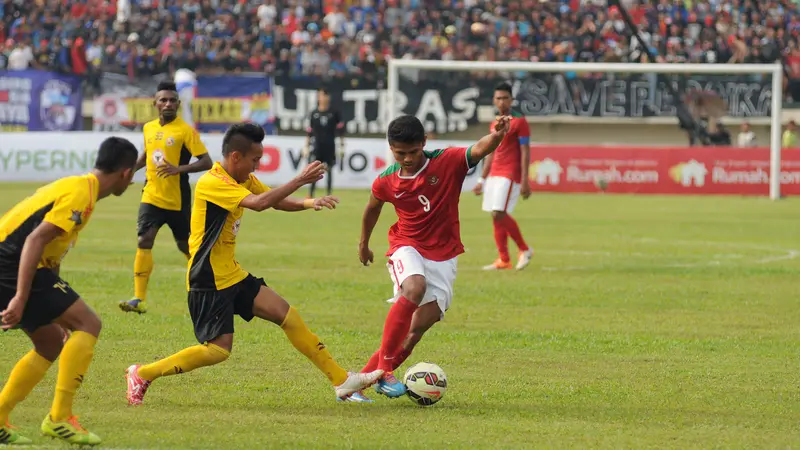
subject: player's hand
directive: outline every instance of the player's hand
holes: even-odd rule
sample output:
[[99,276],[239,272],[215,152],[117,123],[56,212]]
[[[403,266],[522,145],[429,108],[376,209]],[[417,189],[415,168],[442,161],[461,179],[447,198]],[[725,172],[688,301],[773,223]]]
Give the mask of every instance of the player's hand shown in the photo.
[[171,176],[177,175],[181,173],[179,167],[175,166],[164,160],[161,165],[159,165],[157,169],[157,173],[159,177],[164,178]]
[[9,303],[7,307],[4,311],[0,312],[0,316],[2,317],[2,325],[1,327],[4,331],[10,329],[17,325],[21,320],[25,305],[25,301],[21,297],[15,296]]
[[510,128],[510,123],[511,117],[506,115],[507,116],[500,116],[496,118],[496,122],[493,130],[492,131],[492,135],[501,139],[505,137]]
[[368,266],[369,264],[374,262],[374,255],[372,251],[366,246],[361,245],[363,246],[359,246],[359,258],[361,262],[364,266]]
[[327,169],[327,165],[319,161],[315,161],[305,167],[302,171],[295,179],[303,185],[315,182],[320,181],[323,177]]
[[332,209],[336,209],[336,205],[339,203],[339,199],[334,196],[327,196],[323,197],[314,199],[314,210],[317,211],[324,209],[322,208]]
[[62,341],[65,345],[69,339],[71,335],[70,331],[67,329],[63,327],[62,328]]
[[529,183],[528,180],[523,180],[521,187],[520,193],[523,199],[528,199],[531,195],[532,191]]
[[483,183],[477,183],[472,190],[472,191],[474,194],[479,196],[482,195],[483,189]]

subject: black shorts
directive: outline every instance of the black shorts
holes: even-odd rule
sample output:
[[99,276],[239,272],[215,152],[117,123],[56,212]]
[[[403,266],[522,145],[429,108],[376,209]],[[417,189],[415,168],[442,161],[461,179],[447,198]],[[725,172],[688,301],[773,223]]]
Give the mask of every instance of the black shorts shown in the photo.
[[[59,317],[81,297],[74,290],[50,269],[40,268],[35,274],[29,299],[24,310],[19,326],[25,330],[31,332],[54,321]],[[6,276],[0,275],[0,310],[5,310],[16,293],[17,274]]]
[[222,290],[192,291],[188,292],[188,305],[194,328],[196,339],[201,343],[205,343],[225,334],[234,334],[234,315],[238,315],[247,322],[252,321],[254,300],[262,286],[267,286],[263,278],[257,278],[249,274],[246,278],[238,283]]
[[154,228],[158,230],[165,224],[169,226],[176,241],[187,241],[190,235],[190,209],[185,202],[181,211],[168,210],[146,203],[141,203],[139,208],[137,224],[138,228],[138,237],[146,234],[148,230]]

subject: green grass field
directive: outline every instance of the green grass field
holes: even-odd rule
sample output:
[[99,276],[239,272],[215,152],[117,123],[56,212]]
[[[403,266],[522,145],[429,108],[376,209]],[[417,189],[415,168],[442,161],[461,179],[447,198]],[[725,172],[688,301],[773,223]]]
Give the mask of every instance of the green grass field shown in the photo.
[[[800,308],[797,303],[800,267],[800,209],[794,200],[772,203],[763,198],[578,195],[537,195],[519,205],[515,215],[538,254],[525,272],[485,273],[478,269],[495,257],[490,221],[474,196],[465,194],[461,206],[462,231],[467,253],[462,256],[452,311],[426,337],[406,364],[426,360],[442,365],[450,380],[445,400],[430,408],[418,408],[406,399],[377,398],[374,405],[337,404],[327,380],[291,346],[277,327],[264,322],[238,323],[233,355],[224,365],[155,381],[140,409],[126,406],[123,371],[129,364],[153,361],[195,343],[186,305],[183,257],[176,251],[168,228],[161,231],[155,250],[156,267],[151,283],[148,315],[123,314],[115,305],[132,294],[132,265],[136,243],[137,186],[121,198],[102,200],[77,245],[64,262],[62,274],[101,315],[105,323],[93,365],[77,398],[76,410],[85,426],[100,435],[109,448],[528,448],[532,447],[565,448],[787,448],[800,446],[800,376]],[[343,192],[339,210],[316,213],[246,212],[238,239],[238,259],[246,269],[262,277],[296,306],[343,366],[358,370],[378,345],[392,287],[382,260],[368,269],[359,265],[356,250],[366,192]],[[55,446],[37,433],[50,404],[56,368],[15,412],[11,419],[41,446]],[[22,333],[0,333],[0,369],[3,379],[30,344]],[[36,186],[1,184],[0,211],[27,195]],[[387,250],[385,232],[396,216],[388,206],[372,240],[376,255]]]

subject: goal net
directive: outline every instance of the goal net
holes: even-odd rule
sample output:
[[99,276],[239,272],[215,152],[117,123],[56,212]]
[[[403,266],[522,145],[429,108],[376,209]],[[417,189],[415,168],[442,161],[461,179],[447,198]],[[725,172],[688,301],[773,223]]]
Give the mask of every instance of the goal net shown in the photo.
[[[771,200],[781,198],[781,123],[783,70],[781,64],[709,64],[530,62],[444,61],[404,59],[390,59],[388,65],[385,121],[403,113],[417,114],[431,133],[440,134],[466,130],[469,114],[474,122],[490,122],[495,113],[492,103],[493,87],[503,80],[512,86],[515,111],[525,114],[532,127],[532,142],[569,144],[602,146],[607,145],[645,147],[688,147],[682,151],[687,155],[710,146],[770,147],[764,166],[747,177],[764,179],[752,181],[754,192],[766,194],[765,183]],[[426,108],[426,95],[421,95],[420,106],[409,105],[408,92],[422,87],[438,89],[440,101],[447,103],[453,112],[445,115],[443,108]],[[543,122],[561,124],[561,136],[537,136],[536,129]],[[747,127],[752,127],[754,139],[747,141]],[[670,130],[674,137],[665,141],[663,130]],[[619,133],[620,125],[626,125],[631,133]],[[675,140],[674,133],[680,133],[680,144]],[[721,168],[720,177],[728,176]]]

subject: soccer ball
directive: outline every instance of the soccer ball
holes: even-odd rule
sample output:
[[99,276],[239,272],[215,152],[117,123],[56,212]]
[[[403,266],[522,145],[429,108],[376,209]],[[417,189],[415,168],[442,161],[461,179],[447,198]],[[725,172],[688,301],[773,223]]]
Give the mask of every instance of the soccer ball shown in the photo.
[[445,372],[436,364],[421,362],[410,367],[406,372],[404,376],[404,381],[407,388],[407,395],[412,401],[421,406],[429,406],[435,404],[444,396],[447,386],[447,378]]

